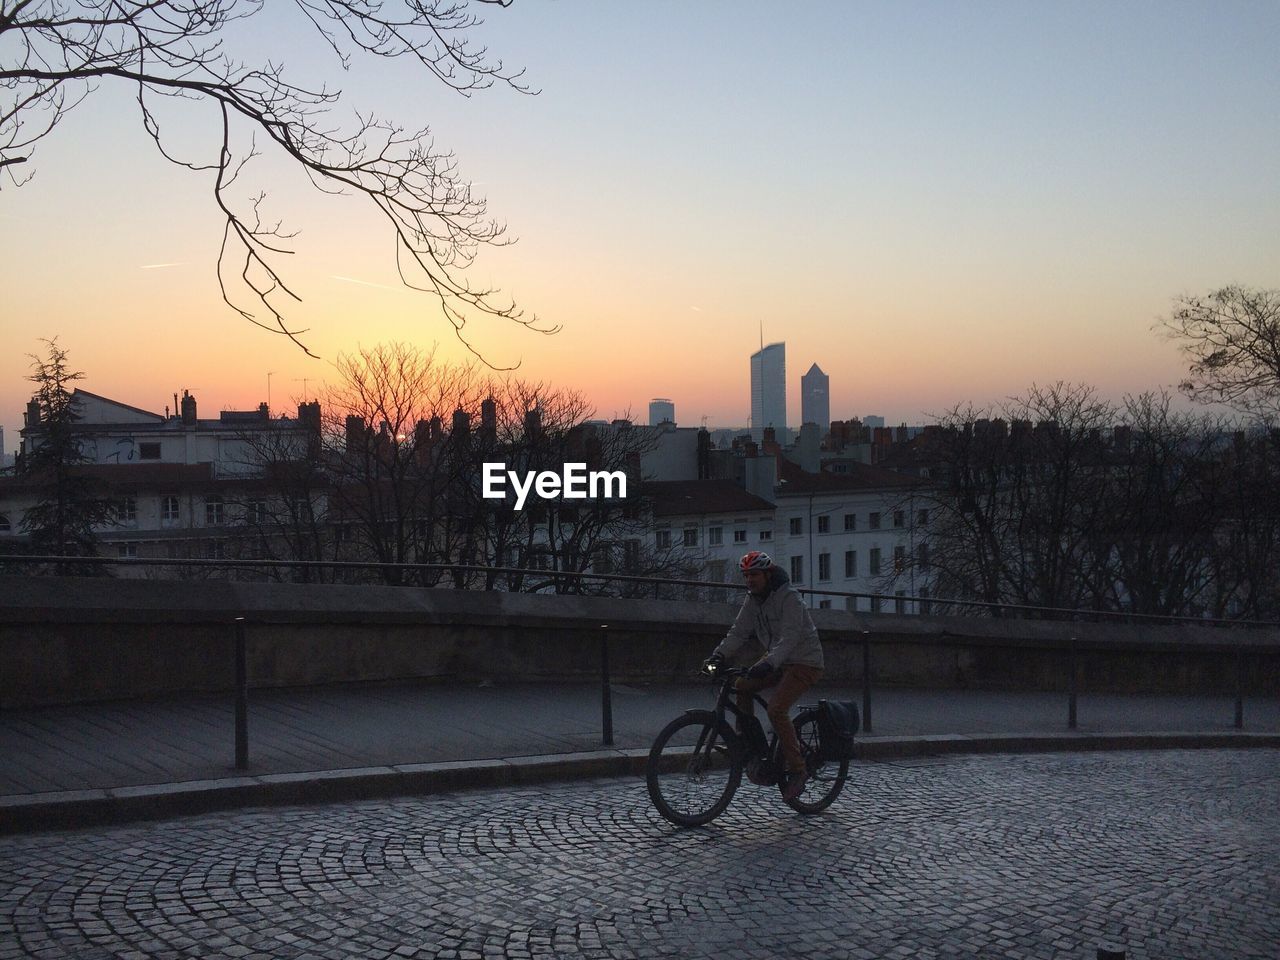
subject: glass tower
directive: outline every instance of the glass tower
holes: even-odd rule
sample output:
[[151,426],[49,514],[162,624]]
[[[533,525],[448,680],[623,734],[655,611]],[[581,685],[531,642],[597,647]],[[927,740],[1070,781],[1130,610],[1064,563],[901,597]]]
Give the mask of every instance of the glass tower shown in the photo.
[[751,356],[751,433],[753,440],[760,442],[765,427],[773,427],[775,438],[779,444],[787,444],[785,343],[775,343],[764,347]]

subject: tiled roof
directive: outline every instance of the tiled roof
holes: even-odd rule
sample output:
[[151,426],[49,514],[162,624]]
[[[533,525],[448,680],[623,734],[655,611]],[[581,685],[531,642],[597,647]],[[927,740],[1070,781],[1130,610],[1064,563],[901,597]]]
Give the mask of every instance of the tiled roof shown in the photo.
[[735,513],[773,511],[774,505],[767,500],[748,492],[742,487],[730,480],[717,479],[690,481],[649,481],[641,485],[641,496],[652,500],[654,517],[720,513]]

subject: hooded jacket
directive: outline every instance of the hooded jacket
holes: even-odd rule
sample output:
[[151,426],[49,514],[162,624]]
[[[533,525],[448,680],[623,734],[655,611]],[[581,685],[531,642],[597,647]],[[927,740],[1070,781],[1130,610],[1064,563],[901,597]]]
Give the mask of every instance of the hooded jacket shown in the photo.
[[824,665],[821,643],[808,609],[782,569],[776,566],[770,568],[766,593],[761,596],[748,594],[732,626],[714,652],[729,658],[754,636],[766,651],[765,659],[775,668],[790,664],[801,664],[822,669]]

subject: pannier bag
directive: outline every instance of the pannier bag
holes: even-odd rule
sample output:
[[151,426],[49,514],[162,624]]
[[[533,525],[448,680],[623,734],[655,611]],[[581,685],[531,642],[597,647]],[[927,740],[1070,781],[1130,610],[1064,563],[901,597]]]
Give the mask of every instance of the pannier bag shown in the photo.
[[827,761],[841,761],[854,759],[854,738],[859,729],[859,714],[856,704],[852,701],[840,701],[818,700],[818,720],[820,747],[823,759]]

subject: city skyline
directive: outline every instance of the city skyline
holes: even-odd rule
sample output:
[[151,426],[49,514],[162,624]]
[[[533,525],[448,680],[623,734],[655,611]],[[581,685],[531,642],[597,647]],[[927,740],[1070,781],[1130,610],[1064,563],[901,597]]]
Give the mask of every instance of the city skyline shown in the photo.
[[[924,421],[962,403],[984,407],[1057,379],[1091,384],[1108,398],[1176,385],[1186,368],[1175,346],[1152,329],[1177,297],[1230,285],[1280,287],[1280,124],[1267,123],[1280,99],[1280,77],[1270,66],[1280,7],[1249,3],[1147,7],[1082,3],[1052,10],[1007,4],[901,6],[815,3],[802,21],[781,22],[765,4],[631,7],[566,2],[488,10],[475,39],[526,71],[537,97],[497,88],[464,98],[434,88],[403,65],[354,64],[349,75],[320,60],[304,29],[273,7],[254,23],[263,60],[276,53],[269,38],[296,34],[288,64],[298,82],[342,83],[356,105],[432,131],[520,243],[482,252],[470,274],[477,285],[495,284],[562,332],[548,338],[494,320],[472,326],[476,347],[497,366],[523,361],[518,376],[583,391],[600,417],[642,416],[649,397],[672,397],[687,424],[747,425],[750,376],[741,361],[761,338],[784,341],[803,369],[816,360],[832,379],[831,414],[839,419],[876,409],[891,423]],[[289,408],[332,376],[333,357],[381,342],[404,339],[458,361],[468,356],[430,300],[399,288],[389,238],[353,199],[312,194],[269,152],[245,170],[244,196],[267,189],[265,216],[299,232],[290,266],[302,301],[291,316],[320,361],[242,320],[222,304],[214,268],[221,232],[206,176],[164,162],[137,121],[133,92],[105,81],[36,148],[30,184],[0,192],[0,280],[7,291],[0,321],[0,425],[16,438],[32,385],[25,378],[43,337],[57,337],[89,390],[155,411],[188,388],[210,409]],[[159,115],[172,150],[187,156],[208,139],[198,113]],[[791,384],[787,421],[799,422],[798,392]]]

